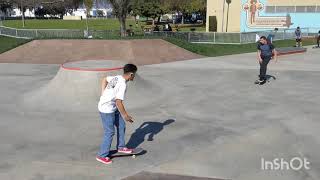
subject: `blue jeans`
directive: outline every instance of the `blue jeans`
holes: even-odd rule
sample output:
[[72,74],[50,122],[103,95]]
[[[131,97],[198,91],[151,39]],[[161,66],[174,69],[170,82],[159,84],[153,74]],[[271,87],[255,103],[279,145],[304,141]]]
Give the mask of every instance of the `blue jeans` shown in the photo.
[[124,148],[125,146],[125,133],[126,125],[124,120],[119,112],[120,111],[117,111],[113,113],[101,113],[100,111],[100,114],[102,121],[104,132],[103,139],[98,156],[101,157],[107,157],[109,154],[114,134],[115,134],[115,126],[117,129],[117,148]]

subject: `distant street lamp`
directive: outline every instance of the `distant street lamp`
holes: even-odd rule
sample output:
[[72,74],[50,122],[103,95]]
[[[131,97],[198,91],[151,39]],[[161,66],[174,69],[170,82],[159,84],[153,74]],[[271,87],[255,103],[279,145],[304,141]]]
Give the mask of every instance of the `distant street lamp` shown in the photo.
[[227,14],[226,27],[226,32],[228,32],[228,26],[229,12],[229,8],[231,1],[232,0],[226,0],[227,5],[228,3]]

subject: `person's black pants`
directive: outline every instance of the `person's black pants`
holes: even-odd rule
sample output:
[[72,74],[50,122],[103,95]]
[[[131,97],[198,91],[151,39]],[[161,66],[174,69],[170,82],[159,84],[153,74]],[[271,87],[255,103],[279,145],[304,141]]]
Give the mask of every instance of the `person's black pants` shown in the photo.
[[320,35],[317,39],[317,44],[319,48],[320,46]]
[[259,74],[260,80],[266,80],[266,78],[267,66],[271,59],[271,57],[262,57],[262,62],[260,64],[260,76]]

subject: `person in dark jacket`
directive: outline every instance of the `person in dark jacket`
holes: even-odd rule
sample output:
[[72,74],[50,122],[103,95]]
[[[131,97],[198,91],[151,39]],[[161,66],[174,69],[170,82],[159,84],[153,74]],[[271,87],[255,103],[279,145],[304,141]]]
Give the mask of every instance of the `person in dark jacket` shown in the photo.
[[276,51],[274,46],[272,43],[268,42],[267,38],[265,36],[261,36],[263,37],[260,37],[260,41],[257,48],[258,50],[257,58],[260,65],[260,70],[259,79],[255,82],[258,84],[263,84],[266,82],[267,78],[266,79],[267,66],[271,59],[275,59],[273,60],[277,61],[277,51]]

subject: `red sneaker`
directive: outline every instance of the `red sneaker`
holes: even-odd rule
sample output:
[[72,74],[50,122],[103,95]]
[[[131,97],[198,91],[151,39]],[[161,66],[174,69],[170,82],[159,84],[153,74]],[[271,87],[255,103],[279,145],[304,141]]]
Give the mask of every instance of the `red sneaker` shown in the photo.
[[106,157],[107,158],[100,157],[96,157],[96,160],[104,164],[111,164],[112,162],[112,160],[110,158]]
[[134,149],[125,148],[122,148],[118,149],[118,152],[127,154],[131,154],[132,153]]

